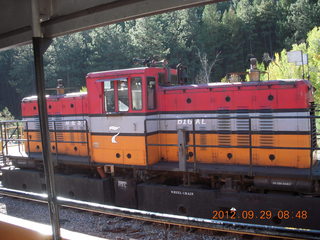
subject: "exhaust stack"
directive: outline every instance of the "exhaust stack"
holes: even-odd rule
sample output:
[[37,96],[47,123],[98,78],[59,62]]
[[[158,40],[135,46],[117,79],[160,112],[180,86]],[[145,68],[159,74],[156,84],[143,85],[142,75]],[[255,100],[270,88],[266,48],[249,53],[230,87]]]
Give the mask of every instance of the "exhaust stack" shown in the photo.
[[63,79],[57,79],[57,85],[56,89],[57,91],[57,95],[63,95],[65,93],[65,89],[63,83]]
[[249,77],[250,81],[260,81],[260,72],[257,67],[257,59],[255,58],[250,58],[250,66]]

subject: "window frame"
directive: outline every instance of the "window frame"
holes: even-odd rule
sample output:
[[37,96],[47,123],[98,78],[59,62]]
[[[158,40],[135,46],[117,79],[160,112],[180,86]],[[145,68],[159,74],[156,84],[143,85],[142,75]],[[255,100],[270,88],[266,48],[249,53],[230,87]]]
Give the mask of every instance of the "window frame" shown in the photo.
[[[147,110],[153,110],[157,109],[157,105],[156,88],[156,83],[157,85],[156,78],[153,76],[147,76],[146,79],[146,97],[147,101],[146,102],[146,106]],[[154,81],[153,88],[153,106],[151,109],[149,106],[149,81]]]
[[[120,77],[116,77],[111,79],[103,79],[97,80],[97,82],[101,82],[102,90],[102,97],[103,95],[102,102],[102,109],[104,114],[109,114],[107,115],[116,114],[114,115],[119,114],[131,112],[141,112],[145,111],[146,106],[145,105],[146,101],[144,99],[146,98],[145,93],[145,84],[146,86],[145,79],[145,75],[139,74],[135,74],[131,76]],[[141,84],[141,109],[133,109],[133,104],[132,83],[132,79],[134,79],[135,78],[140,78]],[[120,111],[119,100],[119,88],[122,80],[127,82],[127,88],[128,106],[128,110],[124,111]],[[114,98],[114,111],[107,111],[106,106],[105,82],[113,82]]]
[[[117,101],[116,101],[118,97],[117,96],[116,85],[116,81],[104,81],[102,82],[103,98],[103,107],[104,113],[113,113],[117,112]],[[106,100],[106,95],[105,86],[106,82],[109,82],[111,86],[113,82],[113,96],[114,100],[113,98],[114,111],[107,111]]]
[[[144,109],[144,91],[143,84],[144,86],[143,81],[143,76],[132,76],[130,79],[130,92],[129,96],[131,101],[130,108],[131,111],[143,111]],[[132,85],[133,87],[132,83],[133,85],[133,79],[136,79],[134,78],[139,78],[140,80],[140,86],[141,94],[140,92],[141,107],[138,109],[134,109],[133,102],[134,104],[133,97],[133,90]]]
[[[128,94],[132,91],[131,90],[129,86],[131,83],[129,84],[130,79],[128,78],[127,77],[126,81],[122,80],[118,80],[116,86],[117,84],[117,100],[116,98],[117,102],[117,107],[116,112],[121,113],[125,113],[130,111],[131,109],[130,104],[131,106],[130,99],[130,94]],[[128,109],[126,110],[120,110],[120,102],[119,93],[119,89],[121,82],[126,82],[127,91],[126,89],[127,95],[126,93],[127,98],[128,104],[127,103]]]

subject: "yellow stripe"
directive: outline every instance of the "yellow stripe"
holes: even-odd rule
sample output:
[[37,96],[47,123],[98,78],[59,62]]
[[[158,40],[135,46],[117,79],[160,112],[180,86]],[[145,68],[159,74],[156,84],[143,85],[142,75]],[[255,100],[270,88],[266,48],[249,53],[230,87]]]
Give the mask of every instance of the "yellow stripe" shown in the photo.
[[96,162],[110,164],[115,164],[138,165],[146,165],[145,150],[145,140],[144,136],[118,136],[116,139],[117,144],[112,142],[112,136],[98,136],[94,135],[90,138],[92,138],[92,160]]
[[[60,132],[55,135],[54,133],[50,133],[50,141],[51,139],[50,147],[53,154],[57,152],[61,154],[80,156],[88,156],[87,143],[79,143],[82,142],[87,142],[87,139],[86,133],[76,132]],[[38,142],[29,141],[29,145],[30,147],[29,152],[42,152],[41,140],[40,139],[40,134],[36,132],[29,132],[28,134],[24,131],[24,136],[26,139],[28,135],[29,140],[35,140]],[[59,141],[74,142],[72,143],[64,143]],[[25,148],[28,152],[28,144],[26,144]],[[90,136],[89,134],[88,139],[90,140]],[[57,138],[57,143],[55,142]],[[89,142],[90,147],[90,141]]]
[[[112,136],[89,135],[89,142],[91,158],[94,162],[108,164],[138,165],[142,166],[146,165],[146,159],[145,136],[118,136],[115,143],[112,142]],[[310,167],[310,150],[272,149],[252,149],[252,164],[259,166],[277,166],[301,168],[306,168]],[[196,161],[201,163],[236,164],[246,165],[250,163],[250,150],[247,148],[222,148],[196,147]],[[252,136],[252,146],[275,147],[310,147],[310,135],[252,135]],[[196,145],[219,145],[242,146],[249,146],[249,136],[238,134],[195,134]],[[148,164],[152,165],[160,161],[178,161],[178,147],[172,146],[148,146]],[[58,143],[58,153],[79,156],[87,156],[87,145],[84,143]],[[147,137],[148,144],[178,144],[177,134],[170,134],[162,133],[153,135]],[[72,141],[86,141],[86,134],[65,132],[57,135],[57,140]],[[30,142],[30,152],[40,152],[42,151],[40,142]],[[51,134],[52,141],[51,146],[52,152],[55,153],[55,139],[54,134]],[[29,132],[29,139],[35,140],[39,134],[33,132]],[[188,145],[193,145],[193,135],[190,133]],[[194,155],[194,148],[190,146],[187,152]],[[194,156],[188,158],[189,163],[194,161]]]
[[[259,166],[279,166],[301,168],[308,168],[310,165],[310,150],[269,149],[252,149],[252,164]],[[232,164],[241,164],[245,165],[250,164],[250,150],[247,148],[222,148],[196,147],[196,157],[197,162],[205,163]],[[310,147],[310,135],[252,135],[252,146],[289,147]],[[249,137],[245,135],[235,134],[196,134],[196,145],[215,145],[238,146],[249,146]],[[166,161],[178,161],[178,147],[170,146],[152,147],[152,153],[148,156]],[[148,137],[148,144],[177,144],[178,141],[177,134],[166,134],[164,133]],[[190,133],[188,145],[193,145],[193,135]],[[194,154],[194,150],[193,147],[189,147],[188,152]],[[189,157],[188,162],[194,162],[194,157]]]

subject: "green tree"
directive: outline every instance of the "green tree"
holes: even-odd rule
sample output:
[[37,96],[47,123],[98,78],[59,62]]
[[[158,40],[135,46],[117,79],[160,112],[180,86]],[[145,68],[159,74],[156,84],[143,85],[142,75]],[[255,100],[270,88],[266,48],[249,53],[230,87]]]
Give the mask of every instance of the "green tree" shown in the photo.
[[71,87],[79,90],[85,83],[85,77],[88,70],[88,60],[92,53],[88,50],[88,46],[90,43],[90,39],[85,32],[83,33],[79,33],[68,35],[54,39],[53,43],[47,51],[44,58],[46,83],[46,87],[55,87],[57,83],[56,82],[57,79],[63,79],[66,87]]
[[298,0],[290,5],[287,17],[287,21],[286,23],[293,35],[289,35],[287,41],[292,44],[301,42],[306,40],[307,34],[310,30],[312,30],[314,26],[320,26],[320,1],[316,0]]
[[[307,43],[296,44],[292,45],[292,50],[300,50],[308,54],[308,59],[309,63],[308,66],[297,66],[293,63],[288,63],[287,56],[287,52],[285,49],[280,53],[276,53],[274,61],[270,64],[267,70],[269,73],[271,79],[301,79],[303,74],[303,69],[304,67],[305,77],[307,74],[305,73],[309,72],[310,76],[310,80],[316,89],[320,89],[320,40],[320,27],[316,27],[308,33]],[[320,100],[320,92],[316,90],[315,95],[315,100],[318,104]]]
[[222,77],[231,72],[237,72],[241,71],[246,67],[247,61],[246,62],[248,53],[246,50],[246,39],[245,41],[246,33],[246,27],[242,20],[238,17],[234,9],[230,9],[223,14],[222,22],[224,27],[224,39],[223,46],[221,52],[221,56],[224,60],[219,62],[222,72],[219,77]]
[[199,64],[196,58],[196,51],[199,39],[199,27],[201,19],[202,8],[198,8],[196,9],[190,9],[157,15],[151,17],[138,19],[135,25],[129,32],[131,42],[130,42],[133,51],[136,55],[136,57],[144,58],[156,56],[160,59],[164,58],[168,60],[170,65],[173,67],[180,62],[188,66],[189,74],[193,79],[199,69]]
[[116,24],[107,26],[92,30],[90,34],[91,38],[93,39],[92,44],[92,55],[90,61],[91,71],[100,71],[114,69],[131,67],[131,61],[133,52],[131,47],[129,44],[129,36],[128,32],[130,27],[135,23],[131,21],[121,24]]
[[[209,73],[210,81],[218,81],[228,73],[238,71],[245,71],[249,65],[248,59],[254,55],[260,62],[265,53],[275,60],[270,67],[275,74],[271,78],[299,77],[302,70],[298,67],[292,66],[287,69],[286,54],[281,49],[302,49],[309,54],[310,76],[314,85],[318,87],[319,71],[319,66],[316,60],[317,48],[317,31],[313,32],[307,39],[307,34],[315,25],[320,26],[320,1],[316,0],[234,0],[226,2],[172,12],[106,26],[83,32],[55,38],[44,56],[46,87],[56,87],[56,79],[63,78],[67,87],[72,87],[78,90],[85,85],[85,77],[88,72],[132,67],[132,58],[136,57],[143,58],[155,56],[167,59],[172,67],[181,62],[188,67],[189,76],[193,81],[201,76],[201,71],[202,66],[197,56],[199,50],[208,63],[216,62]],[[0,81],[0,109],[7,105],[14,114],[19,112],[20,101],[15,100],[35,93],[32,46],[24,46],[13,50],[0,53],[0,77],[8,81]]]
[[283,79],[291,79],[295,78],[297,79],[302,77],[301,72],[297,66],[296,67],[294,63],[289,63],[287,57],[287,52],[284,48],[280,53],[276,53],[275,56],[274,61],[272,61],[266,71],[270,74],[269,75],[270,80]]
[[0,112],[0,119],[1,121],[6,120],[13,120],[14,118],[14,117],[11,113],[7,107],[6,107],[1,111]]
[[16,89],[10,85],[9,80],[11,80],[10,72],[11,70],[13,59],[15,54],[15,50],[8,50],[6,51],[0,52],[0,80],[1,78],[0,85],[0,109],[2,109],[7,106],[9,106],[14,115],[19,116],[20,114],[20,103],[19,101],[20,97],[16,91]]
[[318,91],[316,91],[316,98],[318,105],[320,102],[320,91],[319,93],[320,87],[320,27],[316,27],[308,33],[307,43],[308,45],[307,51],[309,58],[309,65],[308,63],[310,77],[310,81],[311,81],[313,85]]
[[16,49],[12,60],[11,67],[9,75],[10,75],[9,83],[14,87],[19,95],[24,96],[31,93],[35,93],[35,84],[34,65],[33,54],[31,44],[26,46],[20,47]]
[[[226,54],[224,50],[225,42],[227,39],[227,34],[224,26],[222,22],[222,18],[223,14],[221,11],[217,10],[217,5],[206,5],[203,11],[202,18],[201,30],[199,36],[199,49],[202,55],[205,54],[208,62],[214,62],[216,59],[216,57],[219,53],[221,60],[221,62],[216,61],[215,65],[212,69],[212,75],[211,81],[215,81],[223,76],[224,72],[221,67],[226,57]],[[201,77],[201,72],[199,72],[200,76],[197,76],[197,78]]]

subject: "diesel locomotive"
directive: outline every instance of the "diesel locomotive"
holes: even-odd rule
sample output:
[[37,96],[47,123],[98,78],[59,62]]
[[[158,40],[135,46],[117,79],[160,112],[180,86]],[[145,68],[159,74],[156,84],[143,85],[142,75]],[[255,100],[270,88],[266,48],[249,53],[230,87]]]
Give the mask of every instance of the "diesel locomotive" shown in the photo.
[[[70,93],[64,94],[61,87],[56,95],[47,96],[47,108],[49,119],[51,153],[55,166],[58,192],[64,196],[128,207],[172,213],[198,217],[210,217],[211,208],[219,205],[219,209],[240,209],[245,201],[249,206],[259,208],[258,202],[270,203],[271,208],[280,208],[280,206],[273,206],[279,197],[272,198],[266,193],[297,194],[318,196],[320,174],[316,151],[317,150],[313,88],[309,81],[300,79],[260,81],[254,77],[247,81],[218,82],[203,84],[187,84],[184,68],[172,69],[165,66],[148,66],[136,68],[88,73],[86,79],[87,92]],[[4,169],[4,186],[27,190],[41,191],[45,189],[44,180],[41,174],[42,162],[40,133],[39,129],[37,97],[33,96],[22,99],[23,132],[25,153],[21,155],[7,155],[16,169]],[[255,68],[250,75],[259,74]],[[229,196],[238,196],[237,200]]]

